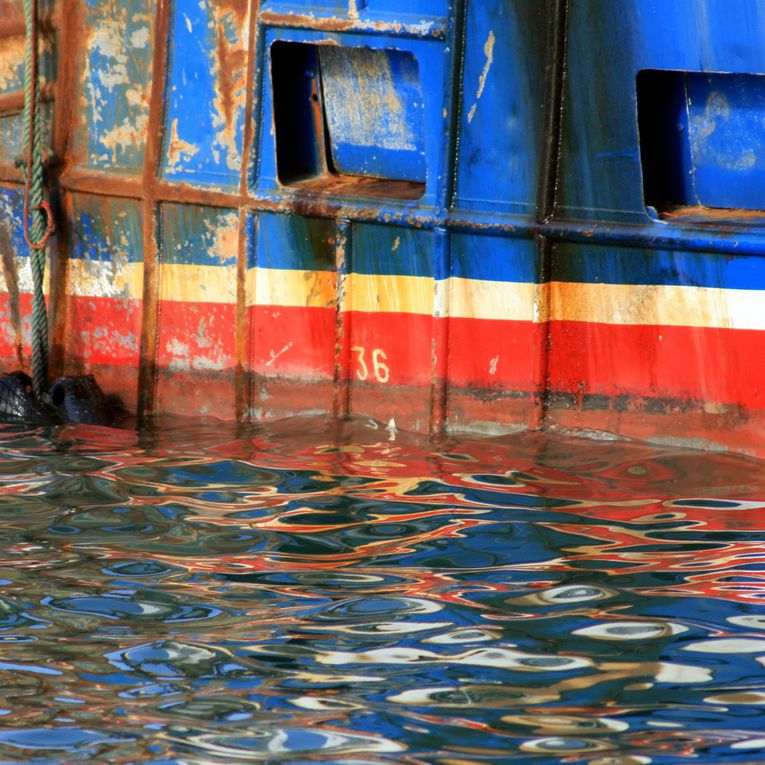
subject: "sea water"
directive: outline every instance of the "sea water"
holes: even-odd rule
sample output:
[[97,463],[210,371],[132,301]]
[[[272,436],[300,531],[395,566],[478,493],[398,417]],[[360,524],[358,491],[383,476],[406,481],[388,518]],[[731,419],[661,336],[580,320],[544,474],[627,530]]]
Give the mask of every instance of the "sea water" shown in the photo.
[[4,425],[0,435],[0,763],[310,763],[482,765],[488,763],[763,763],[765,755],[765,469],[749,458],[562,435],[522,434],[500,438],[411,436],[363,419],[341,423],[302,418],[267,427],[179,421],[149,430],[80,427],[34,430]]

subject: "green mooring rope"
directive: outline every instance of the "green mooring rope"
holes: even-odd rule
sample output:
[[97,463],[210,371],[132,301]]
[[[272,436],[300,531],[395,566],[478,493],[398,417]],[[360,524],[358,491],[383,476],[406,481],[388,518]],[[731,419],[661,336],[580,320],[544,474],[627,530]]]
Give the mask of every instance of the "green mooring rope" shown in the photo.
[[47,390],[48,382],[48,322],[44,291],[45,266],[47,254],[47,241],[53,229],[51,210],[44,198],[43,185],[43,165],[42,132],[40,116],[41,99],[38,80],[37,19],[37,0],[24,0],[24,8],[26,28],[24,129],[28,146],[23,224],[25,239],[30,248],[30,258],[33,280],[32,349],[32,377],[34,393],[40,400]]

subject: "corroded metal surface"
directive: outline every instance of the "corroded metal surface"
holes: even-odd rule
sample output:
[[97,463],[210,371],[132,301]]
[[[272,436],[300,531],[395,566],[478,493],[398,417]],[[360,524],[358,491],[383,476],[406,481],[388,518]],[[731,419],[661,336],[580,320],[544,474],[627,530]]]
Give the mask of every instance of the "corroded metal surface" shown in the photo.
[[[144,415],[160,411],[202,412],[225,418],[275,417],[300,411],[361,412],[421,430],[534,427],[559,422],[647,435],[673,429],[672,418],[681,409],[689,434],[735,443],[735,431],[765,420],[764,324],[757,306],[765,282],[760,183],[745,175],[760,166],[747,150],[765,143],[756,115],[764,100],[765,53],[756,30],[765,24],[765,10],[753,0],[697,0],[690,18],[684,0],[666,0],[660,13],[650,0],[489,0],[479,3],[438,0],[379,0],[369,3],[310,0],[78,0],[50,3],[42,7],[43,67],[51,152],[51,191],[60,223],[50,286],[54,371],[93,372]],[[0,247],[3,269],[1,354],[9,368],[28,358],[28,262],[20,240],[20,121],[24,31],[20,0],[0,0]],[[677,135],[666,130],[677,101],[689,107],[684,156],[700,184],[687,190],[662,174]],[[746,205],[749,211],[714,211],[697,200],[735,183]]]

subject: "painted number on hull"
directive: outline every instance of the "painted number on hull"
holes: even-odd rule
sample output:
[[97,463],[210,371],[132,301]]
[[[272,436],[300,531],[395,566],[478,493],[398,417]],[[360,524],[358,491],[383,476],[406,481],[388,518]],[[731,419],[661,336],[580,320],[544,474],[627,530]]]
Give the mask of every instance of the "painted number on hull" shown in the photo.
[[[383,384],[389,383],[390,377],[390,370],[386,362],[388,357],[382,349],[373,349],[371,355],[371,361],[372,365],[371,374],[376,381]],[[367,349],[360,346],[355,346],[350,349],[356,355],[357,359],[356,377],[362,381],[367,381],[370,377],[370,370],[367,360]]]

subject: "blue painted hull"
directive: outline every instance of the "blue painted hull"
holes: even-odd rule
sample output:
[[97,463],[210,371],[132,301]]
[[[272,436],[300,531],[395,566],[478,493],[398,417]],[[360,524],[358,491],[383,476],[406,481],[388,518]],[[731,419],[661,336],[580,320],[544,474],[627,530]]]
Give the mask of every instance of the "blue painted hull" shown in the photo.
[[[43,68],[55,99],[47,107],[52,150],[60,158],[51,192],[61,209],[49,291],[54,371],[93,373],[141,413],[177,411],[244,419],[279,417],[299,412],[362,413],[418,430],[579,427],[725,446],[760,454],[765,433],[765,316],[760,307],[765,268],[765,10],[757,0],[489,0],[472,3],[455,0],[268,0],[259,4],[242,0],[78,0],[65,14],[61,2],[45,8]],[[21,229],[18,110],[23,71],[19,26],[11,18],[0,31],[0,206],[8,239],[0,353],[9,368],[28,358],[29,276]]]

